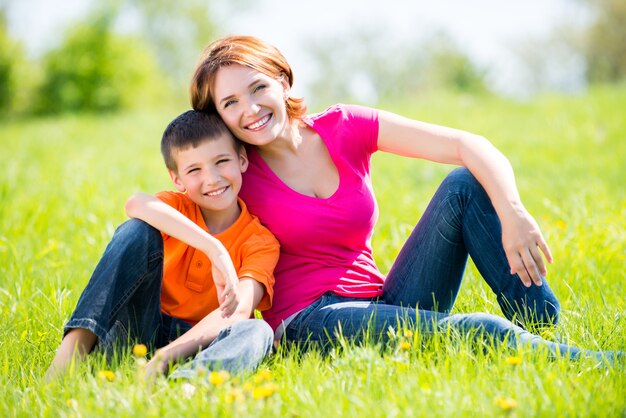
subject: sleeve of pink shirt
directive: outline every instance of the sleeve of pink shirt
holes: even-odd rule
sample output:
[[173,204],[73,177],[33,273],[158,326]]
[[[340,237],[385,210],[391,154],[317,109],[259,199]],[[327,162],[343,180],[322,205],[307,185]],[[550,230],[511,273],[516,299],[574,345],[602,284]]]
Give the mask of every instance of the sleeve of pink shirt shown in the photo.
[[347,128],[356,134],[351,136],[356,140],[361,140],[368,153],[372,154],[379,149],[377,146],[379,126],[378,117],[378,113],[376,109],[358,105],[341,105],[346,112],[347,120],[350,124],[352,129]]

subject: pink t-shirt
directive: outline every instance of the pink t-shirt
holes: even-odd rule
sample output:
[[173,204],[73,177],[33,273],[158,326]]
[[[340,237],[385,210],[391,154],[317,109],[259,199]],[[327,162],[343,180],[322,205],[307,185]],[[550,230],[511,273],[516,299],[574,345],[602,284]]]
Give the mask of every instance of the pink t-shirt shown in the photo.
[[378,269],[372,256],[371,235],[378,216],[378,207],[373,193],[370,175],[370,156],[377,149],[378,115],[376,111],[365,107],[338,104],[323,112],[305,117],[304,122],[317,132],[323,140],[338,171],[340,180],[337,191],[327,199],[316,198],[296,192],[279,179],[253,148],[249,150],[249,167],[245,174],[240,195],[249,208],[276,237],[281,245],[280,257],[276,267],[273,306],[262,315],[274,329],[286,318],[309,305],[329,290],[347,297],[375,297],[381,295],[384,276]]

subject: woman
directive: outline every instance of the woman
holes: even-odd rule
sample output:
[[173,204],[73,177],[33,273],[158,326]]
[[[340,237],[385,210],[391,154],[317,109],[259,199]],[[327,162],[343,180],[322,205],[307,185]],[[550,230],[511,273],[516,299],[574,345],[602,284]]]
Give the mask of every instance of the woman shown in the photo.
[[[207,47],[197,67],[191,85],[192,106],[197,110],[218,112],[234,135],[249,145],[249,167],[240,193],[250,208],[281,242],[281,255],[276,271],[274,307],[263,315],[279,337],[296,343],[313,342],[328,344],[340,333],[348,338],[361,338],[365,332],[384,339],[388,328],[403,320],[425,332],[437,327],[452,326],[463,331],[478,330],[503,341],[545,346],[556,353],[579,357],[581,350],[548,342],[499,317],[486,314],[449,314],[459,290],[468,253],[495,294],[505,316],[519,324],[556,324],[560,307],[545,278],[547,272],[544,257],[551,263],[552,255],[535,221],[522,205],[509,161],[484,138],[466,132],[408,119],[388,112],[358,106],[336,105],[317,115],[307,115],[303,101],[289,96],[294,74],[280,51],[256,37],[232,36],[216,40]],[[370,240],[378,212],[370,177],[370,155],[378,150],[403,156],[465,166],[452,172],[442,184],[385,278],[373,260]]]

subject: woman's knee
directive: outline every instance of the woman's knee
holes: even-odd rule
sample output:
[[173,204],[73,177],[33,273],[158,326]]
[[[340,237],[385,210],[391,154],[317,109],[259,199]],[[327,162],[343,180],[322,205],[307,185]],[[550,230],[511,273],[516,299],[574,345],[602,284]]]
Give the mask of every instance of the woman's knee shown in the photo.
[[449,190],[457,192],[465,191],[485,193],[484,189],[477,179],[474,176],[466,167],[457,167],[447,175],[442,184]]

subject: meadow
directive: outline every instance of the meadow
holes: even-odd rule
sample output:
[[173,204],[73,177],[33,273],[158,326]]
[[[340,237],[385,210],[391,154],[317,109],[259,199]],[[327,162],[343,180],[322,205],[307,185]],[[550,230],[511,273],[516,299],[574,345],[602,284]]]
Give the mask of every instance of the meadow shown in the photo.
[[[63,326],[115,228],[124,220],[123,203],[136,191],[154,192],[172,187],[159,153],[159,140],[166,123],[184,109],[119,114],[81,115],[1,122],[0,135],[0,416],[98,417],[103,416],[177,417],[182,416],[292,417],[325,416],[396,417],[415,416],[579,416],[626,417],[626,365],[602,366],[590,360],[573,361],[547,358],[546,354],[489,347],[483,348],[465,339],[441,334],[428,341],[410,330],[399,330],[389,346],[341,344],[325,356],[315,351],[305,353],[282,348],[254,374],[240,377],[209,374],[187,384],[160,379],[149,385],[137,378],[137,361],[129,349],[109,365],[97,355],[49,385],[42,379],[61,337]],[[379,106],[418,119],[460,128],[484,135],[510,158],[524,203],[538,221],[556,259],[547,277],[562,305],[561,323],[547,337],[590,349],[626,350],[626,164],[626,88],[605,88],[579,96],[543,96],[523,105],[500,99],[442,95],[415,99],[412,103]],[[437,187],[451,167],[375,153],[373,160],[373,179],[381,214],[373,242],[377,263],[385,273]],[[454,312],[500,312],[493,294],[470,263]]]

